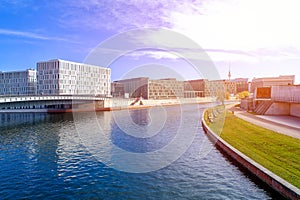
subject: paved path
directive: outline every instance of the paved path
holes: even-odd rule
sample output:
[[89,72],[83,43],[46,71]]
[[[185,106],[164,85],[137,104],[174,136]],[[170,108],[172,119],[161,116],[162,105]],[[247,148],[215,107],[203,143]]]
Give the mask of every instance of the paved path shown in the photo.
[[235,107],[233,107],[228,110],[234,111],[234,115],[253,124],[272,130],[276,132],[290,136],[295,138],[300,139],[300,118],[296,117],[286,116],[266,116],[254,115]]

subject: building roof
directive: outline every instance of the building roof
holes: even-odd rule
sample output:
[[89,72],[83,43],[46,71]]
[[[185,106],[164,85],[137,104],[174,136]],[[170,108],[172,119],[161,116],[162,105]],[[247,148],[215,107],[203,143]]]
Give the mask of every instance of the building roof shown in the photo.
[[71,61],[60,59],[50,59],[52,60],[44,61],[40,61],[36,63],[41,63],[54,62],[58,61],[63,62],[65,62],[73,64],[77,64],[86,65],[92,67],[97,67],[108,69],[110,70],[110,68],[100,66],[87,63],[82,63]]
[[293,80],[294,82],[295,78],[295,75],[281,75],[278,77],[267,77],[257,78],[253,78],[252,82],[263,81],[272,81],[287,80]]

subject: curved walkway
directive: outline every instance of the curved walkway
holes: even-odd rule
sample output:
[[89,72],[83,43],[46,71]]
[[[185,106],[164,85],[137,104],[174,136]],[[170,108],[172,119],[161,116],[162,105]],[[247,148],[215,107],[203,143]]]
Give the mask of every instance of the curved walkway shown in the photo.
[[256,125],[261,126],[267,129],[272,130],[276,132],[290,136],[295,138],[300,139],[300,118],[298,117],[286,116],[275,116],[257,115],[251,114],[239,108],[235,107],[233,107],[229,108],[230,111],[234,111],[234,115],[244,120]]

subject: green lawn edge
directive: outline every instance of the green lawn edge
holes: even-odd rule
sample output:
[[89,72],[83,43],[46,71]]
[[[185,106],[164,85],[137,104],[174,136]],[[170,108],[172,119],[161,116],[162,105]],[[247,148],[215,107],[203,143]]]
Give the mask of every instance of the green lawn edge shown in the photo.
[[300,189],[300,140],[283,134],[278,133],[250,123],[235,116],[230,112],[224,111],[212,120],[208,120],[208,117],[212,111],[213,108],[207,110],[204,116],[205,121],[210,128],[214,132],[231,145],[253,160],[287,181]]

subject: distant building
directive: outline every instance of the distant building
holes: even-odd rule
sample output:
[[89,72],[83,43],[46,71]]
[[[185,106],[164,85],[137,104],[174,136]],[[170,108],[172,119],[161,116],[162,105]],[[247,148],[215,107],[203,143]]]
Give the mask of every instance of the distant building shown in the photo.
[[224,80],[223,82],[224,84],[225,92],[228,92],[230,94],[236,94],[237,92],[237,87],[235,86],[237,86],[236,82],[235,82],[231,80]]
[[234,94],[235,95],[243,91],[248,91],[248,79],[246,78],[236,78],[238,79],[224,80],[210,80],[212,81],[205,80],[204,82],[205,86],[204,95],[206,97],[212,96],[216,96],[221,93],[223,93],[223,94],[227,92],[230,94]]
[[37,63],[37,72],[38,90],[38,94],[57,95],[99,95],[106,96],[110,95],[110,81],[111,73],[110,69],[92,65],[62,60],[58,59],[53,59],[55,60],[51,60]]
[[294,85],[295,77],[294,75],[284,75],[286,76],[273,77],[255,78],[252,80],[251,85],[250,92],[253,93],[254,93],[256,88],[269,87],[273,86],[290,85]]
[[235,90],[234,94],[235,94],[245,91],[249,91],[249,87],[248,78],[238,78],[234,79],[230,82],[234,82],[235,86]]
[[37,81],[36,74],[36,70],[34,69],[26,69],[28,70],[21,71],[1,72],[0,73],[0,95],[35,95],[36,93]]
[[203,79],[198,79],[196,80],[189,80],[184,82],[184,97],[187,98],[204,97],[205,85],[205,80]]
[[141,97],[145,99],[166,99],[179,98],[183,98],[184,90],[184,85],[183,81],[179,81],[174,78],[163,79],[155,80],[150,80],[149,78],[145,77],[140,77],[138,78],[134,78],[121,80],[113,82],[112,84],[115,88],[113,89],[115,94],[118,89],[117,88],[118,86],[123,85],[124,89],[124,93],[129,95],[130,98],[134,98]]
[[236,94],[243,91],[248,91],[248,78],[243,78],[228,80],[212,80],[202,79],[183,81],[176,80],[175,78],[168,78],[164,79],[152,80],[146,77],[140,77],[136,78],[127,79],[116,81],[112,83],[112,95],[117,97],[127,93],[130,98],[134,98],[141,97],[145,99],[161,99],[184,98],[209,97],[215,97],[223,95],[227,92],[231,94]]
[[166,78],[168,79],[150,80],[149,79],[148,92],[149,90],[148,97],[150,99],[168,99],[183,98],[184,96],[184,83],[183,81],[179,81],[174,78]]
[[225,80],[213,80],[207,81],[209,80],[205,80],[205,92],[204,90],[205,97],[215,97],[219,95],[220,94],[225,94],[226,90]]
[[125,93],[124,84],[122,83],[116,82],[112,82],[111,85],[111,93],[112,97],[124,97]]
[[[147,77],[140,77],[138,78],[125,79],[121,80],[115,81],[112,83],[116,85],[115,86],[122,84],[124,88],[124,93],[129,95],[130,98],[134,98],[141,97],[145,99],[148,99],[148,90],[149,78]],[[113,90],[115,90],[114,88]]]

